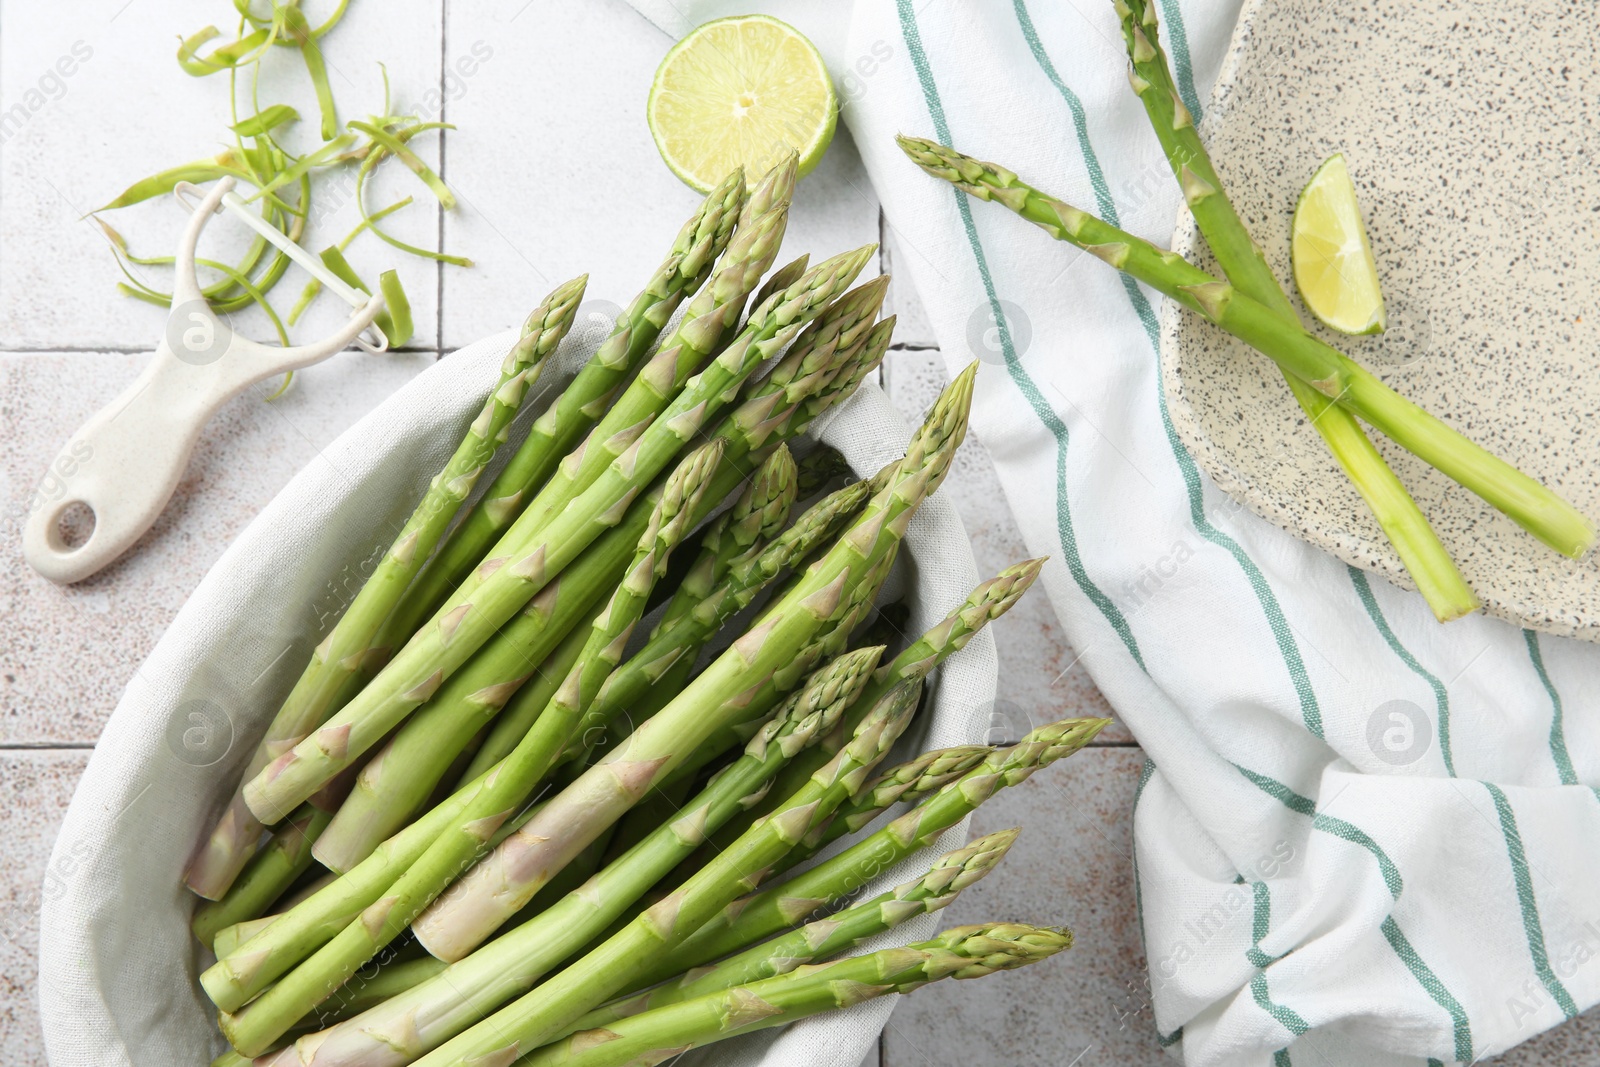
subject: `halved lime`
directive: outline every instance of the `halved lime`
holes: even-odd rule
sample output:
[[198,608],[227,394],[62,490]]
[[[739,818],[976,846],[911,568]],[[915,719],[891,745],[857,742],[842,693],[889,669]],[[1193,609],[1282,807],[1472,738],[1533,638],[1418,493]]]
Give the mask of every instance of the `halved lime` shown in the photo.
[[1319,321],[1333,329],[1352,336],[1383,332],[1387,320],[1376,267],[1360,211],[1355,188],[1342,154],[1335,154],[1324,161],[1300,194],[1293,217],[1291,252],[1292,267],[1296,283],[1309,310]]
[[838,100],[820,53],[806,37],[788,24],[762,14],[718,19],[696,28],[669,51],[657,69],[646,107],[649,125],[661,156],[673,172],[697,191],[707,192],[737,166],[743,165],[752,182],[792,149],[800,154],[800,176],[814,168],[830,143],[837,122]]

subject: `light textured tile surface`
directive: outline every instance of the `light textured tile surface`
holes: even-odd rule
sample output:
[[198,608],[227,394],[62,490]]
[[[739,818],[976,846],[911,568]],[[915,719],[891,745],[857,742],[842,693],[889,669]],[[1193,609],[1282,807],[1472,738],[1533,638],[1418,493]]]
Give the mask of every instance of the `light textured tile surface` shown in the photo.
[[47,872],[50,850],[74,786],[88,760],[87,751],[0,752],[0,853],[6,857],[6,876],[0,880],[0,1002],[0,1061],[10,1067],[43,1067],[46,1063],[37,1015],[36,968],[39,911],[42,892],[58,891],[62,881],[74,875],[69,863]]
[[[912,282],[911,263],[924,259],[899,231],[895,230],[885,219],[881,228],[885,272],[893,275],[886,301],[887,311],[896,315],[895,344],[915,348],[927,348],[936,346],[937,342],[923,306]],[[918,263],[922,269],[927,270],[928,263]]]
[[[225,36],[232,32],[228,5],[181,5],[144,0],[88,0],[84,3],[7,5],[0,48],[0,161],[0,348],[88,348],[151,349],[164,320],[162,311],[114,291],[121,276],[100,229],[83,216],[147,175],[217,153],[230,140],[227,77],[191,78],[174,61],[175,36],[192,34],[216,18]],[[421,115],[440,79],[438,0],[404,0],[380,5],[351,4],[344,22],[324,39],[324,53],[341,123],[382,109],[382,61],[388,68],[395,106]],[[366,235],[347,252],[352,265],[372,283],[381,269],[397,266],[405,283],[421,340],[435,346],[438,277],[435,264],[399,253]],[[384,223],[400,238],[431,248],[438,238],[437,207],[424,185],[392,160],[379,169],[367,192],[373,209],[414,194],[416,202]],[[297,153],[317,147],[318,113],[302,61],[292,49],[278,48],[265,61],[260,100],[294,104],[303,120],[284,134],[286,146]],[[186,217],[169,196],[105,215],[142,255],[169,254]],[[349,187],[331,176],[316,183],[305,247],[319,250],[346,234],[360,220]],[[246,244],[244,224],[223,216],[209,222],[200,255],[234,260]],[[299,342],[323,335],[346,316],[343,306],[326,294],[293,332]],[[296,267],[272,293],[274,306],[286,314],[307,278]],[[246,336],[270,341],[272,329],[258,311],[238,315],[234,326]],[[144,267],[137,274],[155,289],[171,290],[166,268]],[[414,140],[418,154],[437,163],[437,134]],[[69,77],[55,67],[61,56],[73,60]]]
[[[1072,715],[1113,716],[1113,711],[1096,688],[1065,639],[1042,589],[1026,595],[994,628],[1000,659],[1000,685],[993,711],[991,741],[1013,741],[1034,726]],[[941,491],[956,504],[971,540],[980,575],[988,577],[1030,556],[1016,523],[1005,501],[992,463],[977,436],[969,434]],[[942,353],[935,351],[891,351],[884,364],[890,399],[908,420],[917,421],[931,407],[947,380]],[[1100,734],[1099,742],[1127,742],[1132,738],[1119,721]]]
[[[445,273],[445,348],[458,347],[515,324],[554,283],[588,272],[588,297],[597,312],[629,301],[660,260],[700,197],[674,177],[659,157],[646,124],[645,105],[653,72],[672,41],[621,0],[575,5],[494,3],[489,0],[459,0],[449,5],[445,53],[452,59],[482,41],[495,53],[446,105],[446,117],[461,127],[448,141],[444,175],[462,199],[461,209],[445,216],[446,246],[470,250],[477,268]],[[820,166],[799,183],[779,263],[809,251],[814,261],[878,239],[878,205],[848,134],[841,130]]]
[[905,997],[896,1007],[883,1039],[883,1067],[966,1067],[1003,1064],[1007,1067],[1064,1067],[1068,1064],[1143,1067],[1168,1062],[1158,1045],[1147,1012],[1139,1015],[1145,971],[1133,901],[1131,808],[1143,754],[1126,748],[1090,748],[989,799],[973,816],[973,836],[1019,825],[1025,828],[1002,865],[940,913],[943,927],[986,921],[1019,921],[1070,927],[1076,939],[1073,949],[1020,971],[991,975],[979,981],[942,981]]
[[0,354],[0,401],[9,440],[0,462],[0,503],[4,516],[0,545],[0,614],[29,623],[6,628],[0,640],[0,745],[93,742],[133,672],[212,563],[282,486],[340,433],[434,359],[430,354],[396,353],[378,357],[348,352],[300,373],[288,394],[268,404],[261,398],[276,385],[256,386],[224,407],[206,429],[171,503],[149,533],[122,559],[89,580],[66,588],[41,579],[21,558],[20,520],[51,460],[72,429],[118,394],[136,375],[147,357],[106,353]]

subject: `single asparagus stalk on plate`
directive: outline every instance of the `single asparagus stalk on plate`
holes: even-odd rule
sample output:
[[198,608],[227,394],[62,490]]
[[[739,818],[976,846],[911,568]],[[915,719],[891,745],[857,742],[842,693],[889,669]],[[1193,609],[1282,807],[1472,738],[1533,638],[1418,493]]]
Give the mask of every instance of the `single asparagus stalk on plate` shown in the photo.
[[415,924],[415,933],[429,951],[445,959],[460,959],[521,906],[603,826],[614,821],[721,726],[745,717],[749,695],[793,664],[795,649],[813,640],[850,607],[849,583],[868,573],[898,546],[908,522],[929,491],[938,486],[964,436],[976,363],[951,382],[912,441],[893,481],[875,496],[863,514],[823,558],[814,563],[786,595],[767,608],[750,630],[708,666],[682,693],[553,800],[544,811],[453,886]]
[[1591,522],[1558,495],[1400,395],[1347,356],[1302,329],[1286,322],[1278,313],[1182,259],[1037,190],[1003,167],[982,162],[926,139],[899,137],[903,150],[925,171],[982,200],[996,200],[1060,240],[1068,241],[1161,292],[1250,345],[1459,484],[1477,494],[1551,548],[1578,559],[1592,547],[1595,535]]
[[907,682],[888,693],[862,721],[849,744],[774,814],[752,828],[721,855],[599,947],[494,1014],[414,1062],[434,1067],[485,1057],[485,1062],[506,1062],[549,1041],[586,1012],[621,990],[664,950],[674,946],[742,891],[756,886],[770,866],[857,789],[907,726],[920,694],[921,682]]
[[659,956],[631,985],[632,990],[649,986],[742,949],[819,914],[901,860],[928,846],[999,790],[1023,782],[1038,769],[1078,751],[1092,739],[1110,719],[1065,719],[1033,730],[1018,744],[991,754],[984,762],[901,816],[836,855],[787,880],[731,904],[675,948]]
[[[588,278],[584,275],[557,288],[529,315],[520,338],[503,361],[499,381],[451,459],[437,475],[394,542],[331,631],[315,649],[305,671],[274,718],[245,771],[246,782],[336,712],[335,702],[371,663],[377,631],[438,542],[507,431],[545,360],[569,329]],[[190,865],[185,879],[193,891],[211,900],[222,896],[247,861],[264,823],[237,794]],[[288,812],[273,811],[272,824]]]
[[610,398],[639,367],[681,302],[697,293],[728,245],[746,195],[743,169],[735,169],[711,192],[678,234],[667,257],[645,287],[620,314],[610,337],[600,346],[554,402],[535,421],[521,446],[407,592],[403,601],[383,627],[380,637],[383,647],[398,648],[476,566],[550,476],[555,467],[601,417]]
[[714,440],[691,453],[671,475],[626,576],[594,623],[588,643],[568,677],[527,736],[488,779],[451,826],[429,846],[426,852],[367,909],[306,961],[287,974],[239,1012],[221,1016],[222,1030],[237,1051],[255,1056],[265,1052],[300,1019],[349,981],[361,966],[408,927],[416,916],[487,848],[491,835],[526,799],[553,766],[596,687],[616,664],[672,549],[688,533],[690,520],[721,459],[723,446]]
[[[351,763],[435,691],[461,664],[603,532],[621,522],[630,503],[736,391],[739,385],[770,355],[794,338],[798,331],[846,289],[874,249],[870,246],[826,260],[755,312],[737,340],[700,372],[570,505],[549,520],[516,560],[499,565],[468,595],[459,591],[356,698],[314,734],[264,768],[245,788],[245,799],[259,818],[293,806]],[[514,539],[528,512],[505,537]]]
[[789,972],[801,966],[825,960],[916,917],[942,909],[951,903],[965,888],[986,876],[1004,856],[1021,830],[1009,829],[986,835],[937,859],[926,873],[891,890],[752,947],[710,967],[687,972],[677,980],[591,1011],[573,1024],[572,1032],[609,1026],[617,1020]]
[[860,691],[877,661],[878,649],[851,652],[816,672],[787,700],[751,741],[743,755],[715,778],[673,819],[542,913],[493,940],[440,975],[342,1025],[305,1040],[273,1061],[279,1067],[398,1067],[470,1027],[506,1001],[529,990],[543,976],[607,926],[624,908],[702,841],[705,833],[762,794],[784,762],[828,732]]
[[[1178,93],[1158,35],[1155,8],[1148,0],[1115,0],[1131,64],[1130,81],[1142,103],[1183,192],[1185,200],[1223,275],[1242,293],[1276,313],[1296,330],[1302,325],[1289,300],[1233,206]],[[1314,428],[1362,496],[1418,588],[1440,621],[1449,621],[1478,609],[1479,602],[1421,511],[1368,438],[1353,414],[1286,370],[1283,377]]]
[[665,1062],[691,1049],[755,1031],[785,1025],[819,1013],[846,1008],[875,997],[893,993],[909,993],[943,977],[975,978],[1032,964],[1072,946],[1072,936],[1067,930],[1010,923],[996,923],[951,928],[929,941],[818,965],[807,965],[778,976],[716,992],[624,1019],[602,1029],[582,1031],[515,1060],[518,1067],[606,1067]]

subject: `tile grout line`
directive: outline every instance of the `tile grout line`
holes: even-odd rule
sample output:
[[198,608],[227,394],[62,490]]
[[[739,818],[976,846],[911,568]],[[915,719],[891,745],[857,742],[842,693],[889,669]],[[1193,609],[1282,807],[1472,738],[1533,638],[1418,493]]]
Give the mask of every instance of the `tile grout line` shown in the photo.
[[[440,17],[439,88],[441,99],[439,121],[447,124],[449,99],[446,83],[448,68],[447,35],[448,17],[448,0],[440,0]],[[435,259],[436,287],[436,344],[433,350],[436,360],[443,356],[443,340],[445,263]],[[446,168],[449,129],[441,127],[439,143],[439,180],[448,187],[448,180]],[[437,251],[442,254],[445,242],[446,208],[441,203],[437,209]]]
[[[38,356],[92,354],[117,355],[151,355],[154,347],[89,346],[29,347],[12,347],[0,346],[0,356]],[[440,355],[443,351],[442,347],[409,345],[388,350],[395,354],[427,354]],[[361,352],[359,348],[351,346],[334,355]]]

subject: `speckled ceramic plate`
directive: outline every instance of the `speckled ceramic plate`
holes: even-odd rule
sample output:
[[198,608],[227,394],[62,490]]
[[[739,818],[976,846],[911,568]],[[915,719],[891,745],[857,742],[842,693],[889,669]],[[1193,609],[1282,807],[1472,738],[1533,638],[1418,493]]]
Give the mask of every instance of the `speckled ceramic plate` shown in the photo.
[[[1201,131],[1239,210],[1279,276],[1289,284],[1289,230],[1297,193],[1326,156],[1342,150],[1357,184],[1388,306],[1389,329],[1378,337],[1354,338],[1318,331],[1402,393],[1557,491],[1592,518],[1600,518],[1600,297],[1600,68],[1598,23],[1567,0],[1459,0],[1447,5],[1394,3],[1330,4],[1323,0],[1248,0]],[[1398,558],[1267,360],[1169,301],[1163,322],[1164,387],[1176,429],[1200,465],[1229,493],[1262,516],[1343,559],[1411,588]],[[1559,557],[1469,492],[1374,434],[1380,449],[1423,509],[1489,612],[1533,629],[1600,642],[1600,564]],[[1173,248],[1215,269],[1186,212]]]

